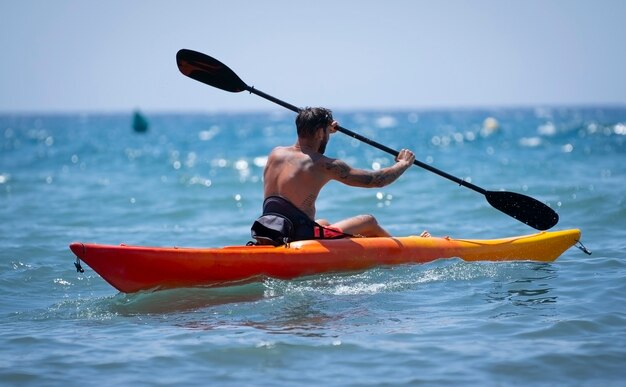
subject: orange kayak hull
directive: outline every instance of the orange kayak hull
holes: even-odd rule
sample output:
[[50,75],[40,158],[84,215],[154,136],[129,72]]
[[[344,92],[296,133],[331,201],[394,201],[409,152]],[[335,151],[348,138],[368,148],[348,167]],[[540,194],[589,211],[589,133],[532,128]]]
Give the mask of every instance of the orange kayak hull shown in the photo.
[[71,243],[70,250],[120,292],[130,293],[145,290],[207,286],[223,286],[252,281],[268,277],[287,280],[299,277],[324,273],[362,271],[376,266],[415,263],[424,263],[443,258],[459,258],[469,261],[500,261],[527,260],[548,262],[553,261],[580,239],[580,229],[571,229],[498,239],[461,239],[413,236],[384,238],[354,238],[334,240],[313,240],[293,242],[288,245],[279,247],[265,246],[234,246],[218,248],[146,247],[122,245],[118,246],[81,243]]

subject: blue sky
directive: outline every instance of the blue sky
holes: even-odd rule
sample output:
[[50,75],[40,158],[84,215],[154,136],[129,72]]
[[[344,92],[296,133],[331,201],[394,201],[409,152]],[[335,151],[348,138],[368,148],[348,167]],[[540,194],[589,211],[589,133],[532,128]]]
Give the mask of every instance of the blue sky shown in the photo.
[[626,104],[626,0],[580,0],[366,1],[317,0],[313,1],[156,1],[0,0],[0,112],[68,112],[127,111],[138,107],[147,112],[271,110],[279,108],[255,95],[226,93],[181,76],[175,65],[175,52],[184,47],[210,54],[230,66],[246,83],[295,105],[321,105],[336,109],[365,108],[369,109]]

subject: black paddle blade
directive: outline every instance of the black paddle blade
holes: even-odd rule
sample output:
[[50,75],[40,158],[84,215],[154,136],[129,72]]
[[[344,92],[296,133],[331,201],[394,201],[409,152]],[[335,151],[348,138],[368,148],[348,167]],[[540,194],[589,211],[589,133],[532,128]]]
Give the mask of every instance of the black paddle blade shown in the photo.
[[538,230],[548,230],[557,224],[559,219],[558,214],[552,209],[543,203],[533,198],[520,194],[512,192],[496,191],[487,191],[485,194],[487,200],[493,207],[514,218]]
[[247,90],[248,86],[228,67],[219,61],[207,55],[192,50],[184,49],[180,49],[176,55],[177,65],[182,74],[205,84],[230,92],[239,92]]

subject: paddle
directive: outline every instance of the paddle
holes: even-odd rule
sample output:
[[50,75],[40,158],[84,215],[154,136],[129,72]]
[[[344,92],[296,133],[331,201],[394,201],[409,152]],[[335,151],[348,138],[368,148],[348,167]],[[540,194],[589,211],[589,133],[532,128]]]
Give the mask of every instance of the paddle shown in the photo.
[[[502,191],[489,191],[433,167],[415,159],[414,164],[427,170],[484,195],[491,206],[508,215],[538,230],[547,230],[557,224],[559,218],[557,213],[546,205],[533,198],[518,193]],[[205,84],[230,92],[237,92],[248,91],[295,112],[299,112],[300,108],[280,100],[248,85],[244,82],[228,67],[214,58],[198,52],[186,49],[181,49],[176,56],[178,67],[182,74]],[[397,156],[399,152],[369,139],[340,126],[336,130],[356,139],[366,143],[392,155]]]

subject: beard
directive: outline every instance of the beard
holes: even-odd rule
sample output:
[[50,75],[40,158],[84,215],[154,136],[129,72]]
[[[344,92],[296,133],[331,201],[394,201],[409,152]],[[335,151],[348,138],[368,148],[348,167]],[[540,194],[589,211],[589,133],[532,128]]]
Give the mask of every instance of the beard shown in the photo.
[[326,149],[326,147],[328,143],[328,139],[325,139],[320,145],[318,149],[318,152],[323,155]]

